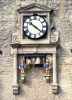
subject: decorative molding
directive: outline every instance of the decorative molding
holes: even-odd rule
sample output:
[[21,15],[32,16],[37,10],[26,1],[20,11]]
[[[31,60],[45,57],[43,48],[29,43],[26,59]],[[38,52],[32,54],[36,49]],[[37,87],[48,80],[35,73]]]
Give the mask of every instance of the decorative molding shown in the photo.
[[21,7],[18,9],[16,10],[20,13],[24,13],[27,12],[25,13],[30,12],[47,12],[51,11],[51,8],[48,7],[44,5],[41,5],[37,3],[34,3],[27,5],[23,7]]
[[20,92],[20,86],[19,88],[18,84],[14,85],[13,86],[13,95],[18,95]]
[[53,84],[52,87],[52,93],[54,94],[58,94],[59,90],[59,85],[57,84]]

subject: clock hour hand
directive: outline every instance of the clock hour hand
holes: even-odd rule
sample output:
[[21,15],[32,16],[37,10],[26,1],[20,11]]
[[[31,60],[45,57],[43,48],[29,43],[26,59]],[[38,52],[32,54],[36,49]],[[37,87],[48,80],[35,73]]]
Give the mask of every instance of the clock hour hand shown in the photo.
[[30,25],[31,25],[41,32],[42,32],[40,29],[31,22]]

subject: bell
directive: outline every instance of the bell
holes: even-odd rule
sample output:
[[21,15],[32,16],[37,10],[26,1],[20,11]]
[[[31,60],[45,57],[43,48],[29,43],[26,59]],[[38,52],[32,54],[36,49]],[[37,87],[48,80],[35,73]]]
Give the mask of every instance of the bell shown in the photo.
[[41,58],[37,57],[35,63],[36,64],[40,64],[40,59]]
[[35,60],[37,59],[33,58],[32,59],[32,64],[35,64]]
[[28,58],[26,63],[28,64],[31,64],[31,60],[29,59]]

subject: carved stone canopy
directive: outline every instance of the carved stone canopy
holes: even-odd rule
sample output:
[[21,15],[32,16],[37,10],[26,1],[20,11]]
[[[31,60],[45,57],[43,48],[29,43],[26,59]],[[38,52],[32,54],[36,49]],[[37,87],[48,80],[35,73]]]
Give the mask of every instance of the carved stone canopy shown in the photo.
[[20,13],[25,13],[30,12],[28,13],[35,12],[50,12],[51,10],[52,9],[44,5],[41,5],[37,3],[33,3],[28,5],[27,5],[23,7],[20,7],[17,11]]

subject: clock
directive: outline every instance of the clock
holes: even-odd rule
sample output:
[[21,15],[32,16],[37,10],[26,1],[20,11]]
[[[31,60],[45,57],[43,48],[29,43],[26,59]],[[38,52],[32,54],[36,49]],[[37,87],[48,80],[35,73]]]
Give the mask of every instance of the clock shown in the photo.
[[27,20],[25,20],[23,25],[24,35],[32,39],[37,39],[41,38],[45,35],[46,35],[48,27],[47,28],[47,23],[45,19],[43,17],[39,16],[31,16],[27,18],[25,19]]

